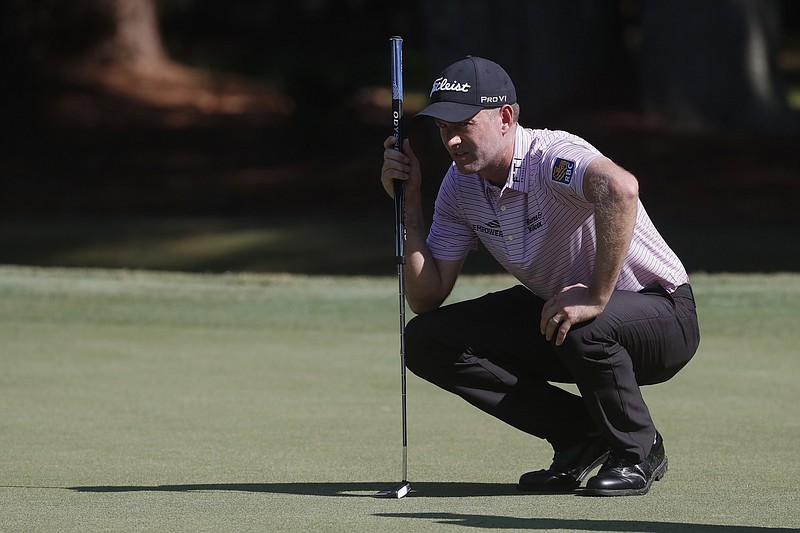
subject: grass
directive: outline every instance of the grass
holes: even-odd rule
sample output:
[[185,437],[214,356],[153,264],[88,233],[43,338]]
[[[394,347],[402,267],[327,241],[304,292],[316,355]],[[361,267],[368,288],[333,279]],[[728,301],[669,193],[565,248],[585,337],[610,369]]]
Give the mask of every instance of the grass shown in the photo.
[[[740,532],[800,528],[797,447],[800,431],[797,378],[800,367],[794,335],[800,320],[800,274],[693,276],[704,337],[696,359],[672,381],[644,391],[665,440],[672,470],[645,497],[600,499],[569,495],[535,496],[516,493],[513,484],[520,472],[547,464],[551,453],[546,445],[505,426],[413,376],[409,376],[409,461],[414,493],[400,501],[372,499],[370,494],[397,481],[401,469],[396,279],[389,277],[334,277],[267,274],[189,274],[117,270],[46,269],[5,266],[0,275],[0,531],[462,531],[472,529],[659,532]],[[453,298],[466,298],[509,284],[506,276],[469,276],[460,281]]]
[[[260,217],[207,216],[167,217],[138,215],[122,216],[0,216],[0,264],[22,264],[39,266],[121,268],[131,269],[204,272],[285,272],[310,275],[394,275],[395,267],[393,255],[394,224],[391,205],[377,213],[363,212],[348,213],[302,212],[290,215],[277,213]],[[665,237],[690,271],[721,272],[800,272],[800,251],[785,244],[796,240],[800,224],[790,223],[760,225],[756,223],[732,229],[727,221],[679,224],[671,218],[662,230]],[[471,254],[464,271],[475,274],[499,273],[501,269],[483,248],[480,253]]]

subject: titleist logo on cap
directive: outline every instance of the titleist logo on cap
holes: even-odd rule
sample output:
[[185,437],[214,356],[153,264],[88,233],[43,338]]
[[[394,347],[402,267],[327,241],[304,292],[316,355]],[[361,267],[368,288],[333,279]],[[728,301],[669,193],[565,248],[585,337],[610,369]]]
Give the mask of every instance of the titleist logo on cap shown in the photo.
[[483,109],[498,107],[516,102],[516,91],[510,78],[503,68],[495,62],[475,56],[468,56],[443,70],[433,83],[429,97],[430,104],[416,115],[427,116],[448,122],[461,122],[474,116]]
[[433,84],[432,89],[429,96],[439,91],[443,91],[468,92],[471,87],[470,83],[460,83],[455,80],[451,82],[445,77],[440,77],[435,80]]

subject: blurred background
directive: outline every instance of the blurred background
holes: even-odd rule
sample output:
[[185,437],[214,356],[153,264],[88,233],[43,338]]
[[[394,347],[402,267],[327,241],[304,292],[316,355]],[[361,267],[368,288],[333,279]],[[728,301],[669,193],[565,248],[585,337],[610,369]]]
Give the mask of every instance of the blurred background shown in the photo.
[[[799,271],[800,115],[800,2],[789,0],[411,0],[400,3],[349,0],[245,1],[181,0],[4,0],[0,9],[0,110],[5,139],[0,146],[0,263],[204,271],[264,271],[321,274],[395,274],[393,205],[378,183],[383,141],[390,131],[389,36],[403,36],[407,117],[424,105],[431,82],[446,65],[470,53],[502,63],[516,82],[525,128],[564,129],[583,137],[639,177],[642,200],[656,224],[691,271]],[[424,164],[426,206],[429,212],[448,161],[430,124],[408,122],[405,128]],[[498,271],[482,251],[468,265],[467,272]]]

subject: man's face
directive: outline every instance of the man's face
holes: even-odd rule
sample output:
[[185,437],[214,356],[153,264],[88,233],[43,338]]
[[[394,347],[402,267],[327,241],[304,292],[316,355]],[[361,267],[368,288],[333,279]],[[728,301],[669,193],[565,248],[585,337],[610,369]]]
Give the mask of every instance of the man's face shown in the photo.
[[503,119],[499,108],[483,110],[465,122],[453,123],[436,119],[435,123],[439,129],[440,135],[443,143],[460,172],[464,174],[470,174],[479,173],[491,180],[490,174],[496,174],[496,170],[505,166],[505,149],[503,131]]

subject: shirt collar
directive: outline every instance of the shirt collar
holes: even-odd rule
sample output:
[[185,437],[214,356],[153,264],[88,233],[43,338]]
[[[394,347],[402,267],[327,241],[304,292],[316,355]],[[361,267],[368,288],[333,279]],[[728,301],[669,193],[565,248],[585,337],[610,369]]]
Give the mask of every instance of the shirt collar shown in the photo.
[[527,192],[528,188],[529,153],[532,140],[532,132],[517,124],[514,154],[513,160],[506,186],[522,192]]
[[[528,192],[528,178],[529,160],[528,156],[532,139],[532,132],[517,124],[515,136],[514,155],[507,179],[506,183],[500,192],[501,196],[506,189],[510,189],[522,192]],[[487,189],[494,187],[488,180],[485,180]]]

